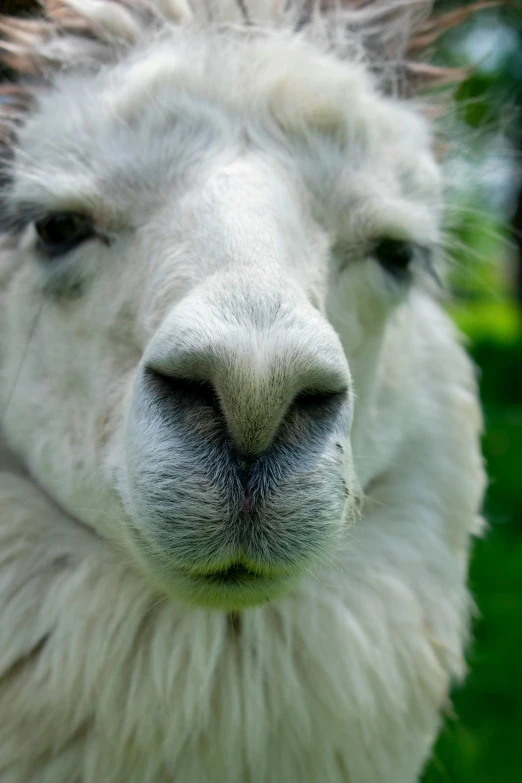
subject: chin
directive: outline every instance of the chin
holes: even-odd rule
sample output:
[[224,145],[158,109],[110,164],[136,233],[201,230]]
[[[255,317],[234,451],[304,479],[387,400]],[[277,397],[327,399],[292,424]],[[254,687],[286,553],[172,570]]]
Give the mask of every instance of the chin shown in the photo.
[[173,594],[181,598],[186,602],[208,608],[227,611],[237,611],[258,606],[282,597],[297,581],[298,577],[280,576],[280,577],[258,573],[241,564],[236,564],[222,570],[201,574],[186,572],[180,569],[176,572],[172,590]]
[[275,565],[257,558],[238,554],[216,556],[211,563],[202,561],[197,555],[182,562],[165,542],[159,543],[132,524],[128,529],[132,532],[127,541],[131,556],[137,567],[157,592],[192,606],[199,606],[224,611],[237,611],[262,605],[280,598],[296,587],[307,571],[320,560],[319,556]]

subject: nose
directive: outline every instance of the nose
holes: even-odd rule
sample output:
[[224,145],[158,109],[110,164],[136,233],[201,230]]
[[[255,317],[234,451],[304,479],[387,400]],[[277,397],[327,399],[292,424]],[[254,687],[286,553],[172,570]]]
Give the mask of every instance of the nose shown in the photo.
[[235,449],[242,457],[256,457],[269,449],[291,411],[321,418],[325,427],[330,416],[334,420],[339,404],[345,404],[349,395],[350,375],[339,339],[328,323],[311,307],[285,308],[279,317],[253,320],[246,315],[216,314],[213,306],[200,307],[182,307],[169,318],[153,341],[145,359],[145,371],[154,376],[156,383],[151,386],[161,398],[161,404],[176,408],[189,405],[207,411],[216,422],[220,421]]

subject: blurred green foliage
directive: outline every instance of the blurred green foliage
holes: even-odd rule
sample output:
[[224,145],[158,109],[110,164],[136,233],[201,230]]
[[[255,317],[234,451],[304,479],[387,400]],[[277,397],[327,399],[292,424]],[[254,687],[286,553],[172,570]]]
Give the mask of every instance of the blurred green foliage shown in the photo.
[[[449,232],[449,253],[452,259],[451,285],[454,295],[450,309],[456,321],[469,340],[469,349],[478,366],[485,421],[483,445],[490,480],[484,513],[489,526],[484,538],[475,543],[469,582],[478,607],[474,628],[474,640],[468,655],[470,674],[463,688],[454,693],[454,716],[448,718],[422,783],[515,783],[522,779],[522,330],[520,295],[516,289],[516,252],[507,240],[515,204],[492,205],[486,189],[474,182],[462,189]],[[447,36],[437,57],[443,64],[460,66],[474,59],[468,47],[466,60],[466,37],[475,34],[475,41],[485,42],[484,29],[500,28],[500,35],[492,38],[494,49],[457,93],[459,123],[467,131],[478,163],[487,153],[493,136],[501,133],[513,150],[512,169],[519,165],[522,139],[522,2],[515,0],[501,12],[490,10],[462,29]],[[453,0],[438,0],[440,10],[455,8]]]
[[[470,675],[464,687],[454,695],[455,718],[448,718],[430,766],[423,779],[423,783],[514,783],[522,778],[521,740],[522,736],[522,362],[522,345],[519,314],[511,304],[495,302],[486,316],[487,306],[470,313],[466,307],[456,313],[458,321],[464,323],[471,342],[471,352],[479,368],[486,429],[483,442],[490,480],[485,513],[489,528],[484,538],[476,543],[471,566],[470,583],[480,614],[475,623],[473,645],[469,653]],[[487,336],[485,323],[492,329]]]
[[[474,23],[476,27],[483,25],[499,25],[499,32],[504,33],[493,44],[493,50],[484,56],[481,64],[480,59],[473,77],[464,82],[457,93],[457,100],[464,108],[464,116],[467,123],[473,128],[501,128],[513,138],[520,139],[520,123],[515,121],[516,116],[513,112],[510,117],[505,113],[508,106],[510,110],[522,106],[522,10],[520,0],[513,0],[504,4],[500,11],[492,10],[489,15]],[[458,30],[448,37],[441,55],[449,65],[462,65],[457,54],[456,40],[466,34],[465,30]],[[443,3],[439,0],[438,7],[454,5],[454,3]],[[459,5],[467,5],[461,1]]]

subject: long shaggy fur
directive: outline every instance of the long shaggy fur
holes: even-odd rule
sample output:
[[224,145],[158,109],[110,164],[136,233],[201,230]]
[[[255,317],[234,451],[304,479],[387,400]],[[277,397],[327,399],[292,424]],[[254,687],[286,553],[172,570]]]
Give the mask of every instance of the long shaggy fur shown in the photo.
[[[428,272],[439,263],[443,190],[429,126],[410,97],[421,88],[449,82],[450,74],[421,62],[442,31],[487,3],[477,3],[456,15],[432,19],[428,0],[361,0],[316,3],[297,0],[45,0],[39,18],[1,18],[1,56],[14,81],[2,88],[0,112],[6,161],[3,194],[6,230],[0,254],[0,783],[413,783],[419,779],[450,702],[451,685],[463,679],[472,602],[466,585],[470,538],[479,533],[484,476],[480,452],[481,419],[473,370],[450,323],[432,296]],[[97,232],[60,259],[44,254],[34,224],[63,209],[91,216]],[[252,589],[209,589],[207,579],[228,569],[239,553],[255,579]],[[382,241],[412,245],[411,268],[390,270],[378,251]]]
[[[39,18],[0,17],[0,58],[15,74],[35,76],[49,75],[51,70],[103,62],[117,57],[123,47],[135,44],[166,24],[230,25],[250,35],[255,27],[269,25],[298,32],[303,35],[321,39],[341,57],[353,56],[355,47],[363,46],[365,54],[380,77],[383,87],[395,94],[411,94],[460,81],[467,76],[467,70],[438,67],[422,62],[423,54],[431,48],[442,34],[482,9],[498,5],[498,0],[479,0],[455,11],[438,17],[429,17],[433,0],[288,0],[258,0],[250,3],[238,0],[217,3],[213,0],[111,0],[107,2],[70,2],[66,0],[45,0],[42,4],[43,15]],[[9,128],[13,120],[20,118],[20,102],[27,94],[25,88],[0,90],[3,97],[0,122]]]

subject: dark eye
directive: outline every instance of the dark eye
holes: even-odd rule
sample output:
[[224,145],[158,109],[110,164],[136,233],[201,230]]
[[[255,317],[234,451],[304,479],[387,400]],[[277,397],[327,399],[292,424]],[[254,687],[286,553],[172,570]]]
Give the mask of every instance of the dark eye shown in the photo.
[[383,268],[391,274],[397,277],[405,277],[412,262],[414,257],[414,248],[412,243],[403,240],[387,239],[383,239],[378,242],[373,251],[373,255]]
[[94,225],[92,219],[85,215],[64,212],[62,213],[51,213],[34,224],[39,240],[39,249],[51,257],[62,256],[95,234]]

